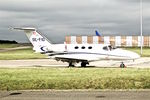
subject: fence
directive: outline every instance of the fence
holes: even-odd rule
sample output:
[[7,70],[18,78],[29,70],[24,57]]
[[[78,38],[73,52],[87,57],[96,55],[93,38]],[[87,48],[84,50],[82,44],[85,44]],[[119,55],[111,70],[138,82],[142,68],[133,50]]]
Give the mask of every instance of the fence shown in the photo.
[[[66,36],[65,41],[68,44],[86,44],[84,43],[93,44],[102,44],[104,43],[111,44],[118,47],[139,47],[141,44],[141,37],[139,36],[105,36],[101,37],[97,36]],[[150,36],[142,36],[142,42],[144,47],[150,47]]]

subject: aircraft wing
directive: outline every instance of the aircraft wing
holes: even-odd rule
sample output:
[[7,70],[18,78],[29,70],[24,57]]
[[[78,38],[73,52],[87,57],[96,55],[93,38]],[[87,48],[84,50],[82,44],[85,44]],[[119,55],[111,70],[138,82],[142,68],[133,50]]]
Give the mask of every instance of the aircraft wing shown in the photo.
[[67,62],[71,61],[78,62],[86,61],[90,62],[99,60],[99,59],[93,56],[87,55],[89,56],[82,54],[79,55],[75,54],[73,55],[58,55],[52,56],[57,60],[66,61]]

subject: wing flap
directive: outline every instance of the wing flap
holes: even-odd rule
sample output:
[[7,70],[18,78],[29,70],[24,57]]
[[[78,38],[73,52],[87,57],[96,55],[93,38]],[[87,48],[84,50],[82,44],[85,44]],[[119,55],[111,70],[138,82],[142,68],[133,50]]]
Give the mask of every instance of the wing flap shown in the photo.
[[53,56],[55,59],[69,61],[76,61],[76,62],[89,61],[87,62],[95,61],[99,60],[99,59],[93,56],[91,56],[83,54],[77,55],[79,54],[73,54],[75,55],[69,54],[65,54],[67,55],[57,55]]

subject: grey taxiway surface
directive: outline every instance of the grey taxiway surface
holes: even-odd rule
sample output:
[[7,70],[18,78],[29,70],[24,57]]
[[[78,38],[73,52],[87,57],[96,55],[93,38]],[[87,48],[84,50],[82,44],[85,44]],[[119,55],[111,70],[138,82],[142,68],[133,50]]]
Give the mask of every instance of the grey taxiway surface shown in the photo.
[[150,91],[11,91],[7,92],[1,91],[0,94],[0,100],[150,100]]
[[[58,67],[62,68],[68,66],[68,63],[64,63],[60,61],[57,62],[57,61],[50,59],[30,59],[28,60],[0,60],[0,68],[3,67],[13,68],[14,67]],[[127,61],[123,62],[128,66],[126,67],[139,68],[150,68],[150,57],[143,57],[139,59],[138,59],[133,62],[134,61]],[[107,60],[103,61],[99,60],[101,61],[91,62],[89,66],[98,67],[119,67],[121,61],[115,61]],[[80,66],[80,64],[76,65],[79,66]]]

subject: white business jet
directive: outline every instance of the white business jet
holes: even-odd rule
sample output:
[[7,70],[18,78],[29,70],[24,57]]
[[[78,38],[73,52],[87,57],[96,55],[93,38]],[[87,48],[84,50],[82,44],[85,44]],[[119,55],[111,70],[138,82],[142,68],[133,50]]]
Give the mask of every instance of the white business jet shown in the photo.
[[132,60],[136,59],[140,57],[139,55],[133,52],[125,50],[114,48],[109,44],[64,44],[53,44],[44,36],[40,33],[34,28],[31,28],[28,27],[24,28],[12,28],[18,30],[23,30],[26,34],[28,38],[32,44],[33,46],[33,50],[35,50],[35,52],[40,52],[40,53],[48,55],[49,58],[54,59],[58,61],[67,62],[69,63],[69,66],[73,66],[77,63],[81,63],[81,67],[86,67],[86,65],[90,62],[102,60],[122,60],[120,61],[127,60]]

